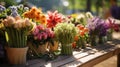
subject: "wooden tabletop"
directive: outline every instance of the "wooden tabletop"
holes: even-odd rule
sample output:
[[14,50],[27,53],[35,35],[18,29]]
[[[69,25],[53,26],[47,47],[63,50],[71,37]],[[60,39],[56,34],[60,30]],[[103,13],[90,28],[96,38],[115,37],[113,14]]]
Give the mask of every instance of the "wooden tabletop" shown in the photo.
[[[94,65],[99,63],[102,62],[102,61],[107,59],[115,55],[118,55],[120,52],[120,33],[114,33],[113,38],[114,36],[114,40],[113,41],[109,41],[105,44],[104,45],[102,44],[98,45],[94,47],[88,47],[82,50],[76,51],[74,51],[72,56],[62,56],[62,55],[57,57],[57,58],[51,61],[46,61],[42,59],[35,59],[27,61],[27,64],[24,66],[23,65],[22,67],[78,67],[78,66],[81,67],[90,67],[94,66]],[[18,66],[12,66],[15,67],[21,67],[22,66]],[[11,66],[6,66],[9,67]],[[5,67],[4,65],[3,67]]]

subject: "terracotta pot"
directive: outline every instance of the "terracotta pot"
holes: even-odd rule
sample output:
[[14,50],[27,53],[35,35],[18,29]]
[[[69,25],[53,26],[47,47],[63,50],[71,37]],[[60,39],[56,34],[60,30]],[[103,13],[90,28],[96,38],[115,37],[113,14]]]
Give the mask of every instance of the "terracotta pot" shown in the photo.
[[49,51],[52,52],[56,51],[57,49],[58,51],[59,43],[56,41],[54,41],[54,45],[53,45],[50,43],[49,42],[50,47]]
[[21,48],[16,48],[6,47],[6,51],[9,63],[12,64],[25,64],[26,62],[26,56],[28,48],[29,47]]
[[48,50],[48,42],[42,45],[39,45],[37,49],[37,52],[43,54],[45,54]]

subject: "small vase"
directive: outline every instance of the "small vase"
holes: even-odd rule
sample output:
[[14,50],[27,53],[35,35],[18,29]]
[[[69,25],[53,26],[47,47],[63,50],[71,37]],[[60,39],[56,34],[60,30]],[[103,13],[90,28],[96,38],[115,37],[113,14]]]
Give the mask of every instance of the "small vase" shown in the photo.
[[96,46],[98,43],[98,39],[97,35],[90,35],[90,40],[89,38],[90,42],[91,47],[92,46]]
[[72,46],[71,42],[70,44],[61,44],[61,54],[64,55],[72,55],[73,53]]
[[9,63],[12,64],[25,64],[26,62],[26,56],[28,48],[29,47],[21,48],[14,48],[6,47],[6,51]]
[[106,36],[99,36],[99,42],[98,40],[99,44],[103,44],[106,43],[107,39]]
[[108,41],[112,41],[112,31],[110,29],[107,33],[107,39]]
[[38,53],[45,54],[48,50],[48,42],[46,42],[46,43],[38,46],[38,48],[36,48]]
[[53,45],[50,43],[49,42],[50,47],[49,51],[52,52],[56,51],[57,49],[58,51],[59,43],[56,41],[55,40]]

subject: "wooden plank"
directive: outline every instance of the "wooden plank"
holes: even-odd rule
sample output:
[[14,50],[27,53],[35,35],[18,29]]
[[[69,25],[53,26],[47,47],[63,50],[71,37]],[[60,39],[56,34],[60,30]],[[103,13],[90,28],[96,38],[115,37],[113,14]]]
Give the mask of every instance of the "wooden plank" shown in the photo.
[[29,66],[31,67],[38,67],[42,66],[49,67],[56,67],[62,65],[63,65],[70,62],[75,60],[80,57],[82,57],[88,55],[88,53],[80,53],[82,54],[77,54],[74,56],[60,56],[58,59],[51,61],[43,63],[42,64],[42,65],[39,63],[32,65]]
[[[92,54],[86,57],[76,60],[75,61],[65,65],[63,65],[63,67],[67,67],[72,66],[77,67],[75,66],[86,67],[91,67],[96,64],[114,55],[115,55],[115,54],[116,49],[118,52],[119,48],[113,48],[115,47],[108,49],[104,50],[106,51],[101,51],[94,54]],[[120,51],[119,50],[119,52],[120,52]],[[115,50],[115,51],[114,51],[114,50]]]

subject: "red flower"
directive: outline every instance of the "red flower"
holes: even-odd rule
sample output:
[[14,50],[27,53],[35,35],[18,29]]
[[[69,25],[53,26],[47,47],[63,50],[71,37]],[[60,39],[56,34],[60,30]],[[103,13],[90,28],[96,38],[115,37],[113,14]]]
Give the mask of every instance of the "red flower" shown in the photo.
[[58,23],[62,22],[63,19],[62,14],[58,13],[58,11],[50,12],[49,10],[48,15],[47,22],[47,26],[48,28],[52,28]]

